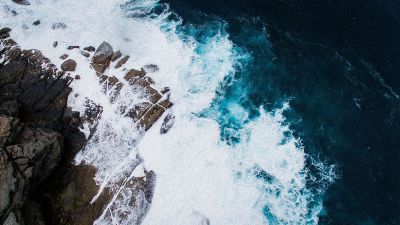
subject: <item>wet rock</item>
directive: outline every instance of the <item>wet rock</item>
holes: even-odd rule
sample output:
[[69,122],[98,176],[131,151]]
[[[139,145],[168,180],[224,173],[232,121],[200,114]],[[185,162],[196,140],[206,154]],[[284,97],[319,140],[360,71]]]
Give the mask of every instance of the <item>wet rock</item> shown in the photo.
[[162,134],[166,134],[172,127],[174,123],[175,117],[173,114],[169,113],[164,119],[160,129],[160,133]]
[[120,60],[119,60],[115,66],[115,68],[119,68],[123,65],[129,60],[130,56],[126,56],[124,57]]
[[68,55],[66,54],[62,54],[64,55],[60,56],[60,59],[64,60],[68,58]]
[[76,80],[80,80],[81,79],[80,75],[76,75],[75,78]]
[[53,31],[54,30],[61,29],[62,30],[67,28],[67,25],[64,23],[53,23],[52,26]]
[[148,64],[150,65],[146,65],[142,68],[147,72],[145,73],[153,73],[159,71],[159,67],[157,65],[153,64]]
[[69,59],[65,61],[61,64],[61,69],[64,71],[75,71],[77,64],[73,59]]
[[166,109],[167,109],[173,106],[173,102],[172,104],[169,100],[164,100],[159,103],[158,104]]
[[97,49],[92,59],[92,65],[96,72],[101,73],[103,73],[109,65],[111,58],[114,52],[110,44],[106,42],[103,42]]
[[96,49],[92,46],[87,46],[89,47],[86,47],[83,49],[89,52],[94,52]]
[[170,92],[170,88],[169,87],[165,87],[159,92],[164,95]]
[[139,120],[138,125],[146,131],[159,119],[164,112],[165,110],[164,108],[156,104],[155,104],[145,113],[143,117]]
[[39,20],[36,21],[31,24],[35,26],[42,24],[41,23],[41,21]]
[[112,60],[114,62],[115,61],[122,56],[122,53],[119,51],[115,52],[114,52],[111,58],[111,62]]
[[86,51],[80,51],[81,55],[82,55],[87,58],[90,57],[90,53]]
[[20,5],[30,5],[29,1],[27,0],[11,0],[14,2]]
[[0,37],[1,39],[5,39],[9,37],[10,37],[9,33],[11,30],[11,29],[7,27],[3,27],[5,28],[0,29]]
[[145,76],[145,74],[144,70],[139,71],[137,70],[131,69],[124,77],[125,80],[129,82],[129,84],[133,85],[136,81]]
[[143,103],[136,104],[132,109],[130,109],[126,115],[127,116],[133,119],[135,123],[136,122],[140,120],[144,115],[152,106],[152,104],[147,102],[143,102]]
[[74,49],[78,49],[81,47],[79,46],[68,46],[67,49],[70,50]]
[[56,48],[58,45],[58,41],[54,41],[56,42],[53,42],[53,48]]

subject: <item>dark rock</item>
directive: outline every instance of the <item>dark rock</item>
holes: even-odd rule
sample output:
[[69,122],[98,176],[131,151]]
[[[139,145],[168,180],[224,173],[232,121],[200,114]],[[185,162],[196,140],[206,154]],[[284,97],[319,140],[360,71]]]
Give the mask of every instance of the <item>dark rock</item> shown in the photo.
[[111,58],[111,62],[112,60],[114,62],[115,61],[122,56],[122,53],[119,51],[115,52],[114,52]]
[[20,5],[30,5],[29,1],[27,0],[11,0],[14,2]]
[[79,46],[68,46],[67,49],[70,50],[74,49],[78,49],[81,47]]
[[145,73],[151,73],[159,71],[159,67],[158,66],[153,64],[148,64],[150,65],[146,65],[142,68],[147,72]]
[[152,106],[152,104],[147,102],[144,102],[136,105],[131,109],[130,109],[126,115],[127,116],[131,118],[136,122],[143,117],[143,116]]
[[81,55],[82,55],[87,58],[90,57],[90,53],[86,51],[80,51]]
[[173,102],[172,104],[169,100],[166,100],[162,101],[159,103],[158,104],[166,109],[167,109],[173,106]]
[[160,133],[163,134],[167,133],[172,127],[174,123],[175,117],[173,114],[169,113],[164,119],[160,129]]
[[110,44],[106,42],[103,42],[97,49],[92,59],[92,65],[95,70],[99,73],[103,73],[107,67],[108,67],[112,56],[114,52]]
[[130,57],[131,56],[126,56],[124,57],[120,60],[119,60],[115,66],[115,68],[119,68],[127,62]]
[[73,59],[69,59],[65,61],[61,64],[61,69],[64,71],[75,71],[77,64]]
[[2,103],[0,103],[0,114],[7,115],[5,116],[18,117],[19,115],[19,107],[20,107],[17,101],[13,100],[9,100],[11,101],[6,101]]
[[36,26],[41,24],[41,21],[39,20],[36,21],[31,24],[34,25]]
[[170,88],[169,87],[165,87],[159,92],[164,95],[165,94],[166,94],[170,92]]
[[87,46],[89,47],[86,47],[83,49],[89,52],[94,52],[96,49],[92,46]]
[[139,120],[138,125],[146,131],[160,118],[165,111],[166,110],[162,107],[156,104],[155,104],[145,113],[143,117]]
[[76,75],[75,78],[76,80],[80,80],[81,79],[80,75]]
[[64,60],[68,58],[68,55],[66,54],[62,54],[64,55],[60,56],[60,59]]
[[132,85],[138,80],[143,77],[145,76],[145,72],[142,70],[140,71],[132,69],[124,76],[124,79],[130,83]]
[[67,28],[67,25],[64,23],[53,23],[52,26],[53,31],[54,30],[59,29],[63,29]]
[[58,41],[54,41],[56,42],[53,42],[53,46],[55,49],[58,45]]
[[0,29],[0,39],[5,39],[9,37],[10,37],[9,31],[10,33],[11,29],[7,27],[4,28]]

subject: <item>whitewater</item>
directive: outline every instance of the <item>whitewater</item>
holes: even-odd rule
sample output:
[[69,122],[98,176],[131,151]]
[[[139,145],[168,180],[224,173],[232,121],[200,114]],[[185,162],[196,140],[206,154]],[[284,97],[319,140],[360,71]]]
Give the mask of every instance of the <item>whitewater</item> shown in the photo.
[[[250,53],[238,51],[226,32],[223,22],[200,42],[181,31],[182,20],[169,9],[167,5],[154,0],[127,1],[123,0],[70,0],[32,1],[30,6],[17,5],[5,0],[0,0],[0,26],[13,27],[12,36],[24,49],[34,48],[41,50],[45,56],[58,66],[63,62],[59,57],[69,45],[97,46],[104,40],[131,57],[126,66],[138,69],[149,64],[158,64],[159,71],[151,74],[157,88],[170,87],[171,91],[170,101],[175,104],[169,112],[175,116],[174,125],[167,134],[159,134],[162,118],[146,133],[131,125],[129,119],[118,113],[118,105],[139,103],[139,96],[127,91],[121,93],[116,104],[110,103],[109,93],[104,93],[93,70],[89,68],[90,61],[77,51],[68,52],[78,63],[76,73],[81,75],[81,80],[72,84],[73,91],[68,104],[75,110],[84,113],[87,97],[103,106],[103,113],[94,135],[76,157],[75,164],[89,164],[97,167],[96,182],[103,187],[114,187],[117,182],[133,177],[142,177],[146,171],[152,171],[157,175],[152,203],[143,221],[139,221],[137,208],[125,205],[123,201],[115,202],[116,207],[108,207],[95,224],[106,224],[185,225],[224,224],[228,225],[289,224],[317,224],[319,215],[323,209],[321,197],[310,190],[306,184],[312,180],[306,166],[307,157],[300,140],[295,139],[284,121],[283,112],[289,105],[269,113],[261,108],[259,118],[250,120],[245,108],[234,102],[229,103],[230,116],[241,122],[241,129],[236,131],[241,140],[236,144],[227,143],[220,138],[221,125],[212,118],[199,116],[199,112],[209,109],[218,91],[223,93],[227,78],[233,78],[241,57],[252,57]],[[334,179],[333,168],[315,161],[327,179]],[[109,73],[122,80],[125,72],[111,68]],[[65,23],[68,28],[60,30],[51,28],[53,23]],[[31,26],[36,19],[41,21],[40,26]],[[59,48],[52,47],[53,41],[58,41]],[[89,126],[82,130],[89,136]],[[18,12],[17,16],[12,15],[11,10]],[[121,211],[126,212],[125,216],[119,216]],[[205,29],[194,26],[190,29]],[[126,198],[133,197],[127,194]]]

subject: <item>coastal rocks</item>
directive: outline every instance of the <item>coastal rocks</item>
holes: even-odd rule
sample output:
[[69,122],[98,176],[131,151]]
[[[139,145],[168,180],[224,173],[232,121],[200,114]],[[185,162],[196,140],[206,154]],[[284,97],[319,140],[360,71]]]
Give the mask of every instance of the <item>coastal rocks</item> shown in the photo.
[[30,5],[29,1],[27,0],[11,0],[14,2],[20,5]]
[[130,57],[131,56],[126,56],[124,57],[120,60],[119,60],[115,66],[116,69],[119,68],[127,62]]
[[172,127],[174,123],[175,117],[173,114],[168,114],[164,119],[160,129],[160,133],[162,134],[166,134]]
[[69,59],[65,61],[61,64],[61,69],[64,71],[75,71],[77,64],[73,59]]
[[109,65],[111,59],[113,55],[113,49],[109,43],[105,42],[103,42],[97,49],[92,59],[92,64],[91,64],[95,71],[99,73],[103,73]]
[[94,52],[96,49],[92,46],[87,46],[89,47],[85,47],[84,50],[90,52]]

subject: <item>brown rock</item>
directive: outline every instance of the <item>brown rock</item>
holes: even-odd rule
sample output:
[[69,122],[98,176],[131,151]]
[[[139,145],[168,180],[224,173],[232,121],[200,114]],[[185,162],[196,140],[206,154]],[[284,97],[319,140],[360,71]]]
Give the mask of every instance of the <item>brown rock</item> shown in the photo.
[[73,59],[69,59],[65,61],[61,64],[61,69],[64,71],[75,71],[77,64]]
[[119,60],[115,66],[115,68],[119,68],[127,62],[130,57],[131,56],[126,56],[124,57],[120,60]]
[[132,86],[136,81],[145,76],[145,72],[142,70],[140,71],[132,69],[124,76],[124,79],[128,81]]
[[122,56],[122,53],[119,51],[115,52],[114,52],[111,58],[111,62],[112,60],[114,62],[115,61]]
[[136,105],[131,109],[130,109],[126,115],[127,116],[131,118],[136,122],[143,117],[143,116],[152,106],[152,104],[147,102],[144,102]]
[[165,110],[164,108],[156,104],[146,112],[144,116],[139,120],[138,125],[143,128],[146,131],[159,119],[164,112]]
[[97,49],[92,59],[92,65],[95,70],[99,73],[103,73],[107,67],[108,67],[112,56],[114,52],[110,44],[106,42],[103,42]]
[[89,52],[94,52],[96,49],[92,46],[87,46],[89,47],[86,47],[83,49]]
[[157,104],[165,108],[166,109],[167,109],[173,106],[173,102],[172,104],[169,100],[165,100]]

